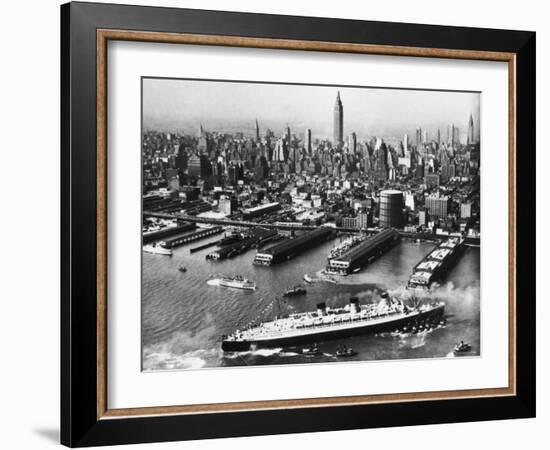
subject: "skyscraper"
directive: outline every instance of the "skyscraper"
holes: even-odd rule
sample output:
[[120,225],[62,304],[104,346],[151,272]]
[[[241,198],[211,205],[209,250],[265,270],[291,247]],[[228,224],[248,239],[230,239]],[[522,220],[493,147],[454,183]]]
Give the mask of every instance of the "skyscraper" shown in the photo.
[[357,133],[353,132],[349,135],[348,140],[348,153],[353,154],[357,153],[356,152],[357,144],[357,139],[356,134]]
[[415,143],[419,149],[422,143],[422,129],[420,126],[417,130],[416,128],[416,141]]
[[474,142],[474,126],[472,114],[471,113],[469,120],[468,125],[467,144],[473,144]]
[[256,141],[260,141],[260,134],[259,125],[257,119],[255,121],[255,139]]
[[305,147],[307,154],[311,156],[312,151],[311,134],[311,129],[308,128],[306,131],[305,136]]
[[343,143],[343,106],[340,98],[340,94],[338,90],[338,92],[334,108],[334,120],[333,137],[333,141],[334,145],[340,147]]

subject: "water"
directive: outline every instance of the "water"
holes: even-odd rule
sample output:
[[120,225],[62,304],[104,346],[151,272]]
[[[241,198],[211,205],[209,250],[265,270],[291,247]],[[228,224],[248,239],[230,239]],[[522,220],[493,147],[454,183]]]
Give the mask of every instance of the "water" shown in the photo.
[[[276,314],[314,310],[317,303],[324,301],[331,307],[344,306],[351,296],[358,296],[362,302],[375,301],[381,291],[386,289],[398,294],[406,283],[412,269],[435,245],[403,241],[363,270],[347,277],[338,277],[340,283],[334,284],[320,281],[307,286],[307,295],[282,300],[281,295],[286,288],[303,283],[303,275],[319,276],[326,263],[326,256],[337,241],[324,243],[287,262],[270,267],[260,267],[252,265],[255,249],[234,258],[220,261],[206,261],[205,256],[212,248],[191,254],[189,249],[209,241],[205,240],[175,249],[172,257],[143,253],[142,321],[143,370],[195,369],[203,367],[334,362],[337,347],[344,343],[357,351],[358,355],[344,361],[446,357],[452,357],[454,344],[462,340],[473,345],[469,356],[480,355],[480,293],[479,284],[480,262],[479,248],[467,247],[436,293],[438,298],[446,302],[447,325],[416,334],[388,333],[377,335],[366,335],[319,343],[320,356],[306,356],[301,354],[301,348],[262,349],[257,351],[225,354],[221,351],[221,334],[228,334],[252,321],[271,320]],[[245,291],[206,284],[210,276],[239,274],[256,282],[257,291]],[[177,271],[181,264],[189,270],[184,273]],[[218,241],[219,235],[210,239]]]

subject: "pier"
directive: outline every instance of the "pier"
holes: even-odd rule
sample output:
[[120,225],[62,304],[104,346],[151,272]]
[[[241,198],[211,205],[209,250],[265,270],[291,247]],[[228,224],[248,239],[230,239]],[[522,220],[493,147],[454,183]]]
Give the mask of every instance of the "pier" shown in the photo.
[[394,229],[386,229],[373,236],[368,238],[354,246],[337,257],[329,258],[326,270],[329,273],[335,273],[343,275],[349,274],[363,267],[385,252],[401,239],[400,235]]
[[219,226],[214,227],[202,229],[193,233],[173,237],[165,240],[160,243],[161,246],[165,248],[172,248],[176,247],[198,240],[223,232],[223,227]]
[[173,227],[166,227],[160,230],[144,233],[142,237],[143,244],[147,244],[152,242],[158,240],[186,232],[192,230],[196,228],[196,223],[182,223]]
[[207,259],[215,260],[229,258],[236,256],[247,251],[253,247],[259,247],[261,244],[270,240],[277,236],[277,231],[260,227],[257,227],[246,234],[243,238],[222,247],[206,255]]
[[421,261],[415,266],[409,279],[407,287],[414,289],[429,289],[432,283],[441,279],[450,269],[459,256],[465,244],[465,239],[460,237],[452,237],[442,242],[434,249]]
[[328,227],[318,227],[314,230],[303,234],[293,239],[287,239],[265,250],[257,252],[254,261],[254,265],[268,266],[291,259],[298,254],[310,249],[312,246],[328,240],[332,237],[334,233],[332,229]]

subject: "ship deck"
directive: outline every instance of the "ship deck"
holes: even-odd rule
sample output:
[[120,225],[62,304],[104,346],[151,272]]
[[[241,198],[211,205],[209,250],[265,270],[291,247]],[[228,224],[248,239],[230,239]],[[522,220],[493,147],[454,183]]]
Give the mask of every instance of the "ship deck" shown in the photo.
[[[289,339],[319,334],[329,330],[336,333],[340,331],[358,329],[364,327],[375,327],[393,322],[398,322],[402,320],[413,320],[415,317],[424,315],[444,308],[444,303],[439,303],[435,305],[424,305],[416,310],[410,311],[404,310],[401,312],[395,311],[375,316],[371,314],[355,313],[333,314],[331,320],[324,321],[320,322],[313,319],[310,324],[307,320],[298,321],[291,318],[281,319],[265,323],[261,327],[257,327],[237,333],[226,338],[228,342],[255,342],[270,341],[278,339]],[[330,312],[328,316],[320,316],[325,318],[331,316]]]

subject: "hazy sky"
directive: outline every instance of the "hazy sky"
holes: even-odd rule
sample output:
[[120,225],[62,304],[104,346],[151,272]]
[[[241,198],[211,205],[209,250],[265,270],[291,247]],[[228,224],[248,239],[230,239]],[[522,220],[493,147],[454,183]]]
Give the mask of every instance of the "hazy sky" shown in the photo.
[[187,133],[196,133],[200,122],[207,131],[243,131],[250,134],[254,128],[254,119],[258,120],[262,135],[268,126],[277,134],[281,133],[283,127],[288,123],[293,134],[300,135],[310,127],[314,138],[331,137],[335,99],[339,90],[344,110],[344,136],[355,131],[360,139],[375,135],[384,137],[399,136],[406,132],[413,136],[416,128],[421,127],[434,137],[440,127],[442,139],[446,138],[447,124],[454,124],[460,128],[462,134],[466,133],[468,117],[473,114],[475,133],[479,135],[479,111],[480,95],[476,93],[324,86],[269,84],[242,82],[227,82],[145,78],[143,82],[143,127],[168,130],[181,129]]

